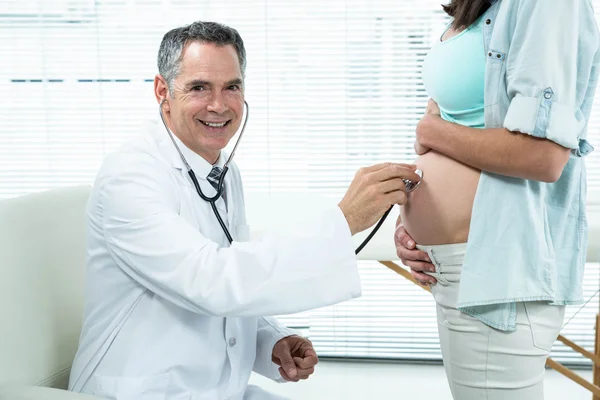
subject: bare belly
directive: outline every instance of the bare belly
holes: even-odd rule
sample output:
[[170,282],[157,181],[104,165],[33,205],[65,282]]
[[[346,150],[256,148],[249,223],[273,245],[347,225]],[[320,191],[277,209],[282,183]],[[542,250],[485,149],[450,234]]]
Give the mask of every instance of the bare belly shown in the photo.
[[405,228],[417,244],[428,245],[462,243],[467,241],[474,199],[480,175],[480,171],[433,151],[429,152],[417,158],[415,163],[423,172],[423,181],[417,189],[408,195],[408,201],[405,206],[401,207],[401,215]]

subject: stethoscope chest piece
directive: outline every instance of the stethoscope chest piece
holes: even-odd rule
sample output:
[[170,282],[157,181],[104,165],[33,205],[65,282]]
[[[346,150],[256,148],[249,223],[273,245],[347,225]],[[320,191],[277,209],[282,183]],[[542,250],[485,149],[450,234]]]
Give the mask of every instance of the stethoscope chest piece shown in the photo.
[[403,180],[405,184],[405,191],[406,193],[410,193],[417,189],[418,185],[419,186],[423,179],[423,174],[422,170],[418,169],[414,172],[421,178],[417,183],[411,181],[407,179],[403,179]]

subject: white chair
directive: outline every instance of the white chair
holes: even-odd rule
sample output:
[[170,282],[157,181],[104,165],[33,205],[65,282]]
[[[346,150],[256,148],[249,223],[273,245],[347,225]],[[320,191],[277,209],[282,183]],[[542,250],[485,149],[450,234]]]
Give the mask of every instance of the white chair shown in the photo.
[[84,221],[85,209],[90,190],[89,186],[78,186],[28,195],[0,202],[0,400],[82,400],[95,398],[66,391],[71,364],[78,345],[83,309],[85,258],[85,240]]

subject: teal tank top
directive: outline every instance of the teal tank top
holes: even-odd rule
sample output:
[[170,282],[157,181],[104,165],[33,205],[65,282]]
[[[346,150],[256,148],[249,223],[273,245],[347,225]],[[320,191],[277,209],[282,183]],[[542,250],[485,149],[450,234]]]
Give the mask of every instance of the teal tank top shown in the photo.
[[484,46],[483,29],[483,16],[470,26],[455,36],[444,41],[440,41],[431,48],[424,61],[422,73],[423,82],[428,95],[437,102],[440,109],[442,118],[451,122],[475,128],[485,128],[484,109],[485,65],[486,61]]

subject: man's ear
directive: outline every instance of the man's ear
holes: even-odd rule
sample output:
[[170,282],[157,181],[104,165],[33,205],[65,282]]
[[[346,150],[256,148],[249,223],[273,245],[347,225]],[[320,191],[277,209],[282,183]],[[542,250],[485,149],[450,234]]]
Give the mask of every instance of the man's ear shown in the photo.
[[157,102],[160,104],[164,111],[170,111],[168,97],[169,99],[169,90],[168,85],[166,81],[162,75],[159,74],[154,77],[154,91]]

